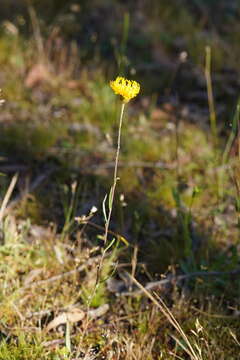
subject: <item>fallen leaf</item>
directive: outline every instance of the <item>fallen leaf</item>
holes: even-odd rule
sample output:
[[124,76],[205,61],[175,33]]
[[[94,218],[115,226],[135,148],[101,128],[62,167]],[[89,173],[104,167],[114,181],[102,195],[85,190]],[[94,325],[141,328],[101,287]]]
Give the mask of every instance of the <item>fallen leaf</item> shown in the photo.
[[50,73],[46,65],[40,63],[33,66],[28,73],[25,80],[25,86],[29,88],[33,88],[33,87],[37,86],[43,82],[49,82],[51,78]]
[[73,308],[67,312],[65,312],[61,314],[56,317],[48,324],[46,328],[46,332],[48,332],[53,329],[59,326],[60,325],[65,324],[68,322],[74,323],[77,322],[81,321],[85,316],[85,313],[81,310],[77,308]]
[[[60,325],[68,323],[66,322],[75,323],[80,321],[85,317],[86,313],[85,312],[78,308],[72,308],[72,309],[60,314],[53,319],[47,326],[46,328],[46,332],[48,332],[53,329],[59,326]],[[89,310],[88,314],[90,319],[95,319],[100,317],[104,315],[109,309],[109,305],[107,304],[103,304],[103,305],[95,309]]]
[[103,305],[97,308],[98,309],[89,310],[89,316],[92,320],[93,319],[100,317],[106,313],[109,309],[109,305],[107,304],[103,304]]

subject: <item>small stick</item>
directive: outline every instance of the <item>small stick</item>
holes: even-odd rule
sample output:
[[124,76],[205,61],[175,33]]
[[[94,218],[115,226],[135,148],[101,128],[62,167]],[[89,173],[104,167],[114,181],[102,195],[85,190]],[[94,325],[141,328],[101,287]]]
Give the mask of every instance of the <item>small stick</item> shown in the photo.
[[21,290],[24,290],[32,287],[44,285],[49,283],[57,281],[74,274],[82,271],[88,266],[93,264],[99,260],[100,256],[95,256],[97,257],[91,258],[84,264],[83,264],[77,268],[61,274],[51,277],[47,279],[37,281],[26,285],[21,288]]
[[[202,272],[201,271],[183,275],[171,275],[165,279],[160,280],[160,281],[149,282],[144,286],[145,291],[149,291],[165,285],[171,283],[177,283],[181,281],[193,278],[200,277],[209,277],[230,276],[236,276],[240,274],[240,269],[239,267],[235,269],[230,271],[222,272],[218,271]],[[124,292],[120,293],[120,296],[131,296],[138,295],[145,292],[142,289],[131,292]],[[126,272],[127,275],[132,279],[131,275]]]

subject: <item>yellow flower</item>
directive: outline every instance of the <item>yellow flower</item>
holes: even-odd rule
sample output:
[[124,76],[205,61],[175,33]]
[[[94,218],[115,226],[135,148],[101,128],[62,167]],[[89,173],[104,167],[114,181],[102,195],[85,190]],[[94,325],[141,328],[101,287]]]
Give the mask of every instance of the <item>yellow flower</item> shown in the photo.
[[112,81],[110,81],[110,85],[113,90],[116,94],[120,95],[123,97],[123,101],[126,103],[128,102],[138,94],[140,90],[140,84],[135,81],[126,79],[123,77],[117,77],[116,80]]

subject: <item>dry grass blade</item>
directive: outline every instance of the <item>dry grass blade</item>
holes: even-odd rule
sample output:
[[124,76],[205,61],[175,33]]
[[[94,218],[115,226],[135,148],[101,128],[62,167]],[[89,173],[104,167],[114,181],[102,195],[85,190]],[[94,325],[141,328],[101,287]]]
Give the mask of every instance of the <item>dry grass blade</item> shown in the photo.
[[0,210],[0,224],[2,221],[3,217],[5,213],[6,208],[11,196],[16,184],[18,178],[18,174],[15,174],[12,179],[10,184],[4,197]]
[[9,204],[6,208],[5,210],[6,212],[10,212],[17,204],[28,196],[28,194],[32,192],[37,188],[53,173],[55,169],[53,168],[50,169],[44,173],[37,176],[35,180],[29,185],[29,187],[25,189],[22,193],[16,196]]
[[130,275],[129,275],[134,283],[138,286],[147,297],[156,305],[165,316],[171,324],[177,331],[185,342],[187,346],[183,346],[178,340],[178,343],[183,349],[190,357],[193,360],[202,360],[202,358],[197,355],[190,342],[187,336],[183,330],[180,325],[166,305],[160,297],[158,297],[159,302],[157,301],[155,297],[140,284],[135,278]]
[[39,22],[36,12],[34,8],[34,7],[29,4],[28,9],[32,25],[33,30],[33,34],[37,47],[39,57],[42,59],[44,58],[44,50],[43,39],[41,33]]

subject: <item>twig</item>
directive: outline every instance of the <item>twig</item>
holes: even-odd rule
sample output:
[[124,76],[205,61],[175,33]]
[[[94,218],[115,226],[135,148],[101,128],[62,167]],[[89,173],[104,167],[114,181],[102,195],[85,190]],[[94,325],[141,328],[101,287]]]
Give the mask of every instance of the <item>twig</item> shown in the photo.
[[[128,167],[133,168],[131,167],[138,168],[151,168],[170,169],[174,169],[176,165],[174,164],[167,164],[161,161],[153,162],[136,161],[128,162],[121,162],[121,160],[118,164],[118,167],[123,167],[127,168]],[[115,162],[106,162],[108,163],[104,163],[89,165],[88,169],[99,169],[104,168],[102,169],[114,168],[115,166]]]
[[38,286],[44,285],[49,283],[57,281],[74,274],[78,272],[79,272],[83,271],[86,267],[98,262],[100,257],[101,256],[96,256],[96,257],[88,259],[86,262],[77,268],[61,274],[57,275],[54,276],[47,279],[37,281],[26,285],[21,288],[23,290],[33,287]]
[[[167,284],[175,283],[175,284],[181,281],[186,280],[193,278],[200,277],[209,277],[230,276],[236,276],[240,274],[240,268],[237,268],[231,271],[222,272],[218,271],[202,272],[201,271],[183,275],[171,275],[164,279],[158,281],[150,282],[147,283],[144,288],[147,291],[153,290],[159,287],[161,287]],[[145,292],[142,289],[131,292],[124,292],[120,293],[120,296],[132,296],[140,294]],[[131,275],[126,272],[126,273],[131,279]]]
[[29,168],[27,166],[19,164],[7,164],[3,165],[0,165],[0,172],[7,173],[11,173],[11,172],[15,173],[18,172],[25,171]]
[[[153,162],[134,161],[126,162],[121,161],[117,164],[119,168],[148,168],[152,169],[169,170],[175,170],[177,165],[175,161],[170,164],[161,161]],[[115,164],[114,162],[105,162],[101,163],[95,164],[90,164],[87,166],[80,168],[80,171],[85,174],[95,170],[110,169],[114,168]],[[227,169],[231,166],[227,164],[222,164],[224,165],[217,166],[208,170],[209,173],[213,173],[215,171],[223,170]],[[77,172],[75,171],[79,172],[79,167],[77,168],[74,167],[70,170]]]

